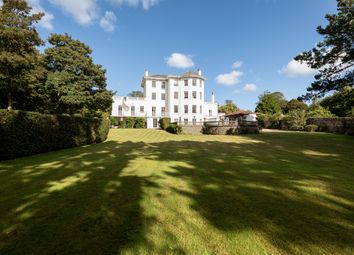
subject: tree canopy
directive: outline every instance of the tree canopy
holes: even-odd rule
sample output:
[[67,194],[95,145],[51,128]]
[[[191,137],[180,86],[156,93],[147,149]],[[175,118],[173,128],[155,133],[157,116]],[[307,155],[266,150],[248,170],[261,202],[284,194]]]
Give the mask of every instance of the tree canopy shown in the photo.
[[133,91],[127,94],[129,95],[127,96],[132,97],[144,97],[144,93],[141,91]]
[[295,57],[295,60],[307,63],[310,67],[318,70],[318,74],[315,75],[315,80],[307,90],[307,94],[302,97],[306,100],[324,96],[327,92],[334,91],[338,91],[347,86],[354,87],[354,0],[337,0],[337,14],[327,14],[326,17],[329,23],[326,27],[317,26],[317,32],[325,38],[322,42],[318,43],[316,47]]
[[257,103],[255,111],[260,113],[269,114],[273,114],[281,112],[286,107],[287,101],[284,96],[283,93],[279,92],[269,92],[267,91],[265,92],[259,96],[259,100]]
[[23,95],[28,83],[26,80],[30,74],[37,66],[39,57],[39,53],[36,47],[42,45],[43,42],[35,28],[34,24],[42,18],[43,13],[31,14],[31,7],[23,0],[4,0],[1,8],[0,9],[0,85],[1,99],[7,98],[7,108],[12,110],[14,97]]
[[354,90],[352,87],[348,86],[337,92],[336,92],[332,95],[327,97],[322,100],[321,100],[320,104],[324,107],[328,108],[332,113],[339,117],[352,116],[354,117]]
[[239,108],[232,102],[227,102],[226,104],[219,106],[218,110],[219,112],[227,114],[235,112],[239,110]]

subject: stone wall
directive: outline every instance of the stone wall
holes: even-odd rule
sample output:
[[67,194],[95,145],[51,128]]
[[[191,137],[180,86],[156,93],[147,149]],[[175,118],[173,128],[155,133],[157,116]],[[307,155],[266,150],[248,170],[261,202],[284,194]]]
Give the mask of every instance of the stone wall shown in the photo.
[[202,134],[203,126],[201,125],[183,125],[182,128],[182,133],[185,134],[191,134],[193,135],[198,134]]
[[203,134],[222,135],[227,135],[248,134],[258,134],[259,132],[258,122],[249,122],[245,121],[238,124],[229,125],[225,125],[211,126],[205,125],[203,128]]
[[330,132],[343,134],[354,135],[354,118],[346,117],[338,117],[334,118],[310,118],[307,120],[307,124],[317,125],[318,127],[318,131]]

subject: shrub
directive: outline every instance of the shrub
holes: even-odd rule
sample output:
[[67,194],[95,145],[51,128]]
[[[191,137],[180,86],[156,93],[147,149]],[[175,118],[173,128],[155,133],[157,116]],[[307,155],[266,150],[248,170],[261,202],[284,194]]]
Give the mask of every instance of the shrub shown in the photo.
[[311,125],[306,125],[305,128],[306,131],[311,132],[316,132],[318,130],[318,126],[313,124],[309,124]]
[[145,119],[140,117],[136,117],[138,118],[135,118],[134,128],[145,128]]
[[33,112],[6,110],[0,110],[0,160],[8,159],[61,149],[73,147],[87,144],[103,142],[107,137],[109,131],[110,123],[109,118],[87,118],[78,116],[62,115],[50,115]]
[[167,128],[171,123],[171,119],[169,118],[161,118],[159,121],[160,128],[164,130],[168,129]]
[[182,132],[182,126],[175,124],[170,124],[166,129],[167,132],[174,134],[181,134]]
[[124,118],[125,129],[126,128],[133,128],[134,126],[134,119],[130,117],[128,117]]
[[285,125],[291,130],[304,130],[304,129],[306,125],[307,115],[305,110],[293,110],[288,113],[284,120],[285,121]]

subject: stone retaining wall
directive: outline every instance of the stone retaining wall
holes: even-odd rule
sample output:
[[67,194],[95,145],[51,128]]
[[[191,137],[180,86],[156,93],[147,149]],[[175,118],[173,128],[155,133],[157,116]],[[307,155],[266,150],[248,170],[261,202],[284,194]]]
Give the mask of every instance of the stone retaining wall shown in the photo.
[[310,118],[307,120],[307,124],[316,125],[318,126],[318,131],[330,132],[343,134],[354,135],[354,118],[346,117],[338,117],[334,118]]
[[182,126],[182,133],[185,134],[190,134],[194,135],[198,134],[202,134],[203,126],[204,125],[186,125]]

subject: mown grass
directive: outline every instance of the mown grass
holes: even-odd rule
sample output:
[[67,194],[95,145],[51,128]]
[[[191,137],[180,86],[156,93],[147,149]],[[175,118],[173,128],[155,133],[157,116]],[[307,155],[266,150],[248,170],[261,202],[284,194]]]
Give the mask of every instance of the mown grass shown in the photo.
[[179,136],[152,130],[111,130],[109,138],[105,143],[43,154],[0,163],[0,254],[302,254],[354,254],[354,137],[320,133],[267,133],[249,136]]

